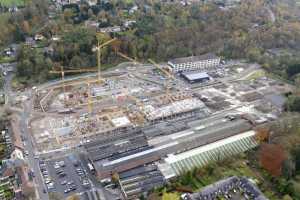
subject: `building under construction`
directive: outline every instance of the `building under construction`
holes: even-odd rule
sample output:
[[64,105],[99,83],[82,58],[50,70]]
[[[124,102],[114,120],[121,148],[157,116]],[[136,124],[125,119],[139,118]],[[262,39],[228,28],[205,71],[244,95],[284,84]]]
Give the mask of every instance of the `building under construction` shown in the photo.
[[[144,65],[116,50],[116,54],[130,61],[130,63],[123,63],[108,72],[101,74],[101,48],[115,40],[111,39],[101,45],[99,41],[96,48],[98,69],[67,69],[63,67],[52,69],[51,73],[61,75],[62,81],[58,83],[54,83],[36,90],[34,109],[38,114],[29,121],[35,144],[37,154],[50,154],[57,151],[62,152],[79,148],[82,160],[86,160],[88,164],[86,169],[96,173],[98,179],[110,179],[113,174],[117,173],[120,177],[119,185],[126,199],[136,199],[142,193],[149,191],[154,187],[163,185],[167,180],[194,168],[204,166],[210,162],[240,153],[256,146],[255,133],[251,130],[259,123],[264,123],[273,113],[263,113],[255,108],[259,105],[268,105],[261,102],[265,91],[269,89],[271,85],[265,80],[254,87],[241,77],[232,70],[219,77],[212,72],[224,73],[220,67],[220,58],[212,54],[171,60],[168,64],[157,64],[152,59],[147,60],[152,64]],[[98,72],[94,74],[88,74],[75,78],[65,79],[64,75],[82,72]],[[98,196],[97,191],[92,191],[86,196]],[[228,77],[221,79],[229,74],[234,74],[234,78]],[[63,187],[59,183],[56,187]],[[281,99],[278,104],[282,104]]]

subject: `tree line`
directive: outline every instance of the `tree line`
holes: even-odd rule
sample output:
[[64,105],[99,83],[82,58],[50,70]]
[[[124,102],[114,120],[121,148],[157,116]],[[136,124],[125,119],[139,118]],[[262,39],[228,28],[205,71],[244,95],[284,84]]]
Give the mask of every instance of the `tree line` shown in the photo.
[[[103,5],[89,8],[85,5],[78,6],[80,14],[75,16],[84,16],[97,21],[104,26],[118,25],[124,20],[135,20],[136,24],[132,29],[110,35],[121,40],[120,50],[131,57],[141,60],[146,60],[151,57],[159,61],[165,61],[172,58],[203,54],[209,52],[213,52],[225,58],[244,58],[261,63],[268,70],[293,81],[299,72],[297,67],[300,62],[285,56],[275,59],[267,53],[268,49],[278,48],[300,50],[300,34],[299,9],[295,6],[281,2],[277,2],[273,6],[261,0],[244,0],[238,7],[227,10],[223,10],[214,4],[195,3],[184,7],[180,4],[146,0],[127,3],[119,0],[114,0],[108,5]],[[61,35],[61,41],[49,43],[54,50],[54,54],[45,56],[54,63],[58,62],[65,66],[76,67],[95,66],[95,55],[91,50],[95,43],[95,31],[84,26],[84,22],[77,23],[73,20],[74,14],[67,8],[41,30],[39,32],[46,36],[48,40],[54,35]],[[27,11],[22,12],[23,19],[17,20],[14,33],[14,38],[25,39],[21,36],[34,34],[34,22],[37,15],[46,16],[47,8],[37,8],[29,16]],[[113,64],[120,61],[110,46],[103,51],[102,58],[103,64]],[[266,9],[270,6],[276,17],[276,21],[272,22]],[[31,67],[18,75],[30,77],[31,71],[37,67]],[[138,5],[139,9],[132,14],[128,14],[128,9],[134,5]],[[292,59],[294,63],[293,65],[284,63]]]

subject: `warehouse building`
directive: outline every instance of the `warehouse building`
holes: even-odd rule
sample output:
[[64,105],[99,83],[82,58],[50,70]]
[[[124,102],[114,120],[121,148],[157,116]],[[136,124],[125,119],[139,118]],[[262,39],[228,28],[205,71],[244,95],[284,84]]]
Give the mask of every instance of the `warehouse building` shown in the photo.
[[151,165],[143,165],[136,168],[131,169],[125,172],[120,173],[119,176],[120,184],[123,194],[124,195],[126,199],[138,199],[143,193],[151,191],[153,188],[162,186],[165,184],[165,180],[161,173],[158,169],[156,165],[155,165],[149,164]]
[[221,160],[227,157],[235,155],[244,152],[257,146],[258,144],[255,138],[255,131],[251,130],[243,133],[226,138],[197,148],[181,153],[175,155],[173,154],[168,155],[168,157],[164,159],[165,163],[159,165],[160,170],[164,175],[166,179],[178,176],[187,171],[191,170],[196,167],[203,167],[211,162]]
[[210,54],[206,54],[199,56],[192,56],[190,57],[178,58],[168,61],[168,63],[172,71],[176,73],[177,72],[191,71],[195,70],[204,71],[211,70],[216,67],[220,64],[220,57],[218,57],[214,54],[208,53]]
[[183,78],[184,78],[190,83],[205,82],[210,80],[211,79],[209,75],[205,72],[184,72],[181,74]]
[[[94,164],[99,176],[101,179],[110,177],[114,172],[120,173],[150,163],[157,161],[171,153],[176,152],[180,155],[179,153],[189,151],[200,146],[207,146],[208,144],[212,144],[217,141],[221,141],[227,138],[249,130],[252,126],[245,120],[242,119],[238,120],[227,122],[209,127],[202,127],[200,126],[166,136],[160,138],[160,141],[148,141],[149,145],[137,148],[138,143],[134,142],[126,143],[126,146],[122,145],[122,150],[118,148],[118,149],[107,152],[105,145],[103,147],[97,146],[91,148],[93,149],[88,149],[90,159]],[[132,144],[129,147],[128,144]],[[116,155],[113,154],[114,151]]]
[[133,168],[157,161],[160,159],[160,151],[167,149],[173,146],[178,145],[176,144],[178,143],[174,142],[169,144],[164,145],[154,148],[152,148],[132,154],[112,160],[99,161],[95,162],[94,162],[96,169],[98,173],[98,177],[102,178],[102,179],[110,177],[113,173],[117,172],[118,173],[124,172]]

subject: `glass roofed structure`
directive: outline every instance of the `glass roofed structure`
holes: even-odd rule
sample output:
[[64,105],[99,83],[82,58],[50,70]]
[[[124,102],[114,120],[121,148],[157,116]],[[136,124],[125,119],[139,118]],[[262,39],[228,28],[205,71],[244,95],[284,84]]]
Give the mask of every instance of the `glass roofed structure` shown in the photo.
[[170,178],[170,174],[174,174],[174,176],[179,175],[196,167],[200,167],[204,166],[213,161],[221,160],[225,158],[248,150],[257,146],[258,144],[255,138],[255,131],[249,131],[244,133],[233,136],[216,142],[175,155],[172,154],[165,158],[165,164],[160,166],[165,170],[161,170]]

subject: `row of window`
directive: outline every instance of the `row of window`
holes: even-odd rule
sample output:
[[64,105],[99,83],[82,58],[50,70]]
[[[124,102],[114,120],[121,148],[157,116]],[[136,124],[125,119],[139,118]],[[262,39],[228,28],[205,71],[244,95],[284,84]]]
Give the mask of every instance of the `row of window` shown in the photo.
[[195,65],[199,65],[212,64],[219,64],[220,60],[218,59],[215,59],[211,60],[206,60],[195,62],[190,62],[178,64],[175,64],[175,66],[180,66],[193,65],[191,66]]
[[171,65],[173,66],[173,70],[178,71],[183,71],[191,69],[204,69],[218,65],[220,62],[220,60],[218,59],[213,59],[215,60],[210,60],[195,62],[191,62],[179,64]]
[[196,65],[190,66],[188,65],[180,67],[182,66],[175,66],[174,70],[177,71],[191,70],[194,69],[207,69],[215,66],[218,64],[208,64],[204,65]]

